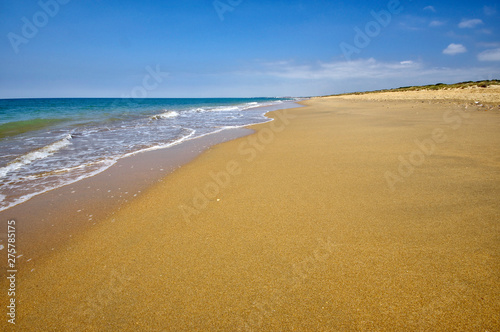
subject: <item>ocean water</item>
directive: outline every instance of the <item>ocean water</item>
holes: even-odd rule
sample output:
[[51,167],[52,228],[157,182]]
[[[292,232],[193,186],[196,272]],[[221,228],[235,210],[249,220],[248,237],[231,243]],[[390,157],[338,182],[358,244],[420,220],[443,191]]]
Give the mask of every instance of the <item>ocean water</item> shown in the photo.
[[0,211],[25,201],[37,194],[65,185],[96,174],[108,168],[121,158],[144,151],[163,148],[194,138],[226,129],[270,121],[263,115],[270,110],[287,107],[298,99],[288,98],[212,98],[208,99],[10,99],[0,100]]

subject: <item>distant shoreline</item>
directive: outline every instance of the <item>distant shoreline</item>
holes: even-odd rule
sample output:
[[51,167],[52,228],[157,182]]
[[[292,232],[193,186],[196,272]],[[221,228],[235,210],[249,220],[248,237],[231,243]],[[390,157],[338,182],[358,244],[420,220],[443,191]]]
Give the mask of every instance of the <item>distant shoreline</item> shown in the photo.
[[321,97],[339,96],[371,94],[375,93],[396,92],[421,91],[429,91],[444,90],[459,89],[482,88],[486,88],[492,86],[500,86],[500,80],[493,79],[495,80],[469,81],[454,83],[447,84],[441,83],[418,86],[409,86],[396,88],[375,90],[370,91],[336,94],[320,96]]

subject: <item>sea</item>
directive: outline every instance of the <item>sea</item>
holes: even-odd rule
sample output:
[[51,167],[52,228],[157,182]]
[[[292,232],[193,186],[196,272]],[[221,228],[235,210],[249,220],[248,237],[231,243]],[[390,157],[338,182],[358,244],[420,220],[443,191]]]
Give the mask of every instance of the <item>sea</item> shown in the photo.
[[271,121],[264,114],[271,110],[292,107],[301,98],[177,98],[117,99],[73,98],[53,99],[0,99],[0,211],[16,205],[46,191],[60,187],[100,173],[115,164],[119,159],[145,151],[166,148],[184,141],[227,129]]

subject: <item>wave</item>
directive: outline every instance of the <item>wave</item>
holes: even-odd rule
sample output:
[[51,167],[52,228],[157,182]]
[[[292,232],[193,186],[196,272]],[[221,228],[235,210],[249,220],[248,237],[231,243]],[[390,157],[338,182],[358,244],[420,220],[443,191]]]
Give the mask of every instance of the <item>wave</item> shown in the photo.
[[180,115],[179,114],[179,113],[175,111],[166,111],[166,112],[152,116],[149,118],[152,120],[159,120],[163,119],[174,118]]
[[[57,184],[47,187],[42,190],[28,194],[24,194],[24,195],[12,201],[3,203],[3,200],[0,200],[0,212],[17,205],[27,201],[36,196],[47,192],[54,189],[65,185],[69,185],[84,179],[90,177],[94,176],[102,172],[110,167],[116,163],[116,160],[110,159],[97,162],[103,164],[103,166],[91,172],[83,174],[73,179],[67,180],[62,180]],[[84,167],[89,165],[83,165]]]
[[223,112],[236,111],[240,111],[242,110],[239,106],[233,105],[235,106],[220,106],[216,107],[198,108],[192,109],[187,112],[191,113],[197,113],[216,112]]
[[282,104],[283,103],[282,99],[277,101],[263,102],[259,103],[255,102],[245,104],[243,108],[243,110],[246,110],[256,108],[271,106]]
[[251,102],[242,104],[225,106],[210,107],[202,108],[197,108],[187,111],[190,113],[221,112],[226,112],[243,111],[256,108],[263,107],[278,105],[283,103],[282,99],[277,101],[261,102]]
[[243,109],[247,109],[251,108],[260,107],[264,105],[265,105],[265,103],[251,102],[249,103],[247,103],[243,105]]
[[187,112],[192,113],[202,113],[211,111],[209,109],[201,108],[197,108],[195,109],[191,109]]
[[211,110],[212,111],[241,111],[241,108],[235,105],[236,106],[223,106],[217,107]]
[[71,141],[72,137],[69,133],[66,137],[60,140],[43,147],[27,153],[17,158],[13,161],[8,164],[4,167],[0,168],[0,178],[5,177],[9,173],[18,169],[37,160],[46,158],[51,155],[55,153],[65,147],[71,144],[70,139]]
[[65,173],[69,173],[73,171],[88,169],[101,165],[103,165],[97,168],[106,169],[115,163],[118,158],[114,157],[116,158],[111,158],[103,159],[75,166],[49,171],[27,176],[23,179],[30,180],[50,176],[57,175]]
[[189,134],[183,136],[177,139],[172,142],[167,143],[153,146],[145,148],[131,152],[121,155],[119,158],[124,158],[144,152],[162,149],[176,145],[182,142],[191,138],[195,135],[196,131],[195,129],[188,128],[184,128],[189,131]]

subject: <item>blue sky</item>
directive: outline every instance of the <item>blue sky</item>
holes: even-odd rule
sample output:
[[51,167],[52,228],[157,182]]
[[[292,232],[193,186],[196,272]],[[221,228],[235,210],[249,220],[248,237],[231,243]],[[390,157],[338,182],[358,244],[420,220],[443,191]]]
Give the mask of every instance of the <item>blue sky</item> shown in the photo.
[[0,98],[41,97],[198,97],[307,96],[397,87],[409,85],[500,78],[500,5],[495,1],[426,1],[412,0],[369,1],[281,0],[271,1],[249,0],[145,0],[141,1],[119,0],[68,0],[14,1],[0,0]]

